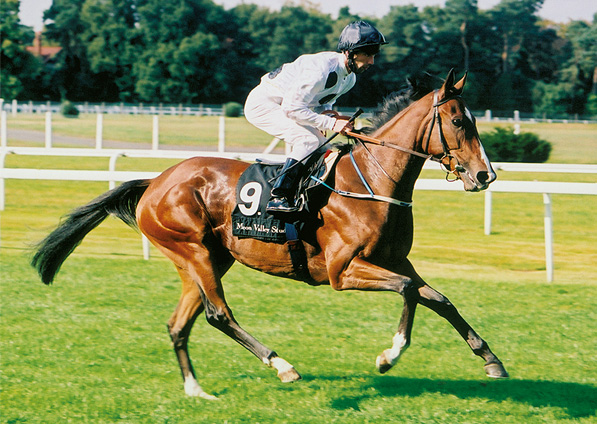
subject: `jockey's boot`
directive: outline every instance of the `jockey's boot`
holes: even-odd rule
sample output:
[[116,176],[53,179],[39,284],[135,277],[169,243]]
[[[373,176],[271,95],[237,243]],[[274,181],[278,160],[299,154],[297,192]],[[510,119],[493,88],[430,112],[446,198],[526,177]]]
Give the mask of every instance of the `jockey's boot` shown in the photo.
[[271,192],[271,197],[266,207],[267,212],[272,213],[286,213],[297,212],[298,208],[295,204],[294,197],[302,170],[304,165],[300,162],[291,158],[287,158],[280,173],[275,182]]

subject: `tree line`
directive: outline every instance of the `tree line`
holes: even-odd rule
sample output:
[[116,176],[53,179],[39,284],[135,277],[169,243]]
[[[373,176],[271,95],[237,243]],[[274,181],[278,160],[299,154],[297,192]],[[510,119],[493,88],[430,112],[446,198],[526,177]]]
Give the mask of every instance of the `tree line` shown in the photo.
[[228,10],[210,0],[54,0],[50,8],[44,12],[44,42],[61,47],[59,54],[45,62],[25,51],[34,36],[32,28],[22,25],[18,19],[19,0],[3,0],[1,4],[2,68],[2,95],[3,99],[109,102],[223,103],[233,101],[242,103],[263,74],[303,54],[336,49],[338,35],[347,23],[360,19],[368,20],[383,32],[389,42],[376,59],[376,65],[359,78],[354,90],[339,99],[338,106],[375,106],[385,96],[404,85],[407,79],[423,75],[443,78],[452,67],[469,75],[466,92],[467,102],[472,109],[517,110],[553,116],[562,114],[597,115],[597,14],[592,22],[572,21],[565,24],[543,21],[536,15],[544,0],[503,0],[492,9],[480,11],[475,0],[447,0],[444,6],[431,6],[420,9],[413,5],[391,7],[387,15],[377,18],[352,14],[348,7],[340,8],[337,19],[321,12],[309,3],[285,5],[278,11],[244,3]]

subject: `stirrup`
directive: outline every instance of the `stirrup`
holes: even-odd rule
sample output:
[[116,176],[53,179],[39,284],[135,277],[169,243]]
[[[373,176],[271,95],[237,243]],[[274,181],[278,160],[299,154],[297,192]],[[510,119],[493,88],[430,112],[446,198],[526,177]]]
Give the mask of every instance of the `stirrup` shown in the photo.
[[296,212],[300,209],[285,197],[273,197],[268,203],[265,210],[269,213],[289,213]]

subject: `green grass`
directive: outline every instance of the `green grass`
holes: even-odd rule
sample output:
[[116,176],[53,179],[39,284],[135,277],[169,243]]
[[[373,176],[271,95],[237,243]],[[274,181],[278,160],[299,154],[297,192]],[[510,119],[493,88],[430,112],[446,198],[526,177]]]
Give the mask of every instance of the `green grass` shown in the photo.
[[[294,365],[304,380],[287,386],[248,352],[199,318],[191,339],[191,352],[202,387],[221,398],[220,403],[187,398],[164,325],[178,300],[180,283],[172,265],[152,248],[152,260],[143,262],[139,235],[114,218],[94,230],[66,262],[52,287],[43,286],[28,263],[30,246],[54,227],[60,216],[108,189],[106,183],[8,180],[6,184],[7,208],[0,216],[2,243],[1,252],[0,401],[2,422],[13,423],[279,423],[400,423],[541,423],[560,422],[591,423],[596,421],[597,281],[597,235],[594,229],[595,196],[554,196],[555,284],[545,284],[541,195],[494,194],[494,235],[483,236],[483,194],[418,192],[415,198],[415,246],[410,257],[420,274],[457,306],[462,314],[489,343],[511,373],[511,380],[487,380],[482,365],[448,323],[424,308],[418,307],[412,345],[396,368],[381,377],[374,368],[375,357],[391,344],[402,302],[398,295],[379,293],[336,293],[328,287],[315,288],[234,266],[224,280],[227,297],[238,321],[250,332]],[[76,160],[80,168],[104,167],[91,159]],[[72,158],[57,158],[58,166],[70,167]],[[43,158],[20,158],[46,166]],[[574,180],[578,175],[559,175]]]
[[[595,164],[597,161],[597,124],[567,123],[520,123],[520,132],[531,132],[536,134],[542,139],[549,141],[552,145],[552,150],[548,163],[564,163]],[[501,123],[486,123],[482,122],[477,124],[480,132],[491,132],[494,127],[498,127],[513,126],[513,124]]]
[[[45,287],[29,265],[30,247],[52,230],[62,215],[107,190],[107,183],[7,180],[6,210],[0,213],[0,388],[0,421],[8,423],[292,423],[596,423],[597,363],[597,235],[595,220],[596,196],[552,195],[554,221],[555,283],[545,283],[542,195],[495,193],[493,197],[493,235],[483,235],[483,194],[420,191],[415,194],[415,244],[410,257],[419,273],[452,301],[505,364],[512,377],[508,380],[487,380],[481,362],[445,321],[420,305],[417,311],[412,345],[395,368],[381,377],[374,368],[375,357],[391,344],[403,301],[390,293],[336,293],[328,287],[313,288],[297,282],[278,279],[235,265],[225,278],[226,297],[242,326],[294,365],[304,380],[287,386],[279,382],[274,372],[238,345],[199,318],[192,333],[190,349],[202,387],[222,400],[216,403],[186,397],[165,325],[179,297],[180,283],[172,264],[152,249],[152,260],[143,261],[139,234],[112,217],[91,233],[64,265],[53,286]],[[559,140],[556,152],[570,163],[595,163],[594,142],[581,128],[545,129]],[[6,166],[28,168],[107,169],[108,159],[12,156],[6,157]],[[596,182],[596,175],[499,172],[499,179]],[[120,158],[117,169],[159,171],[178,161]],[[565,151],[566,140],[584,139],[583,146]],[[439,172],[423,171],[423,178],[442,178]]]
[[[159,141],[161,145],[201,147],[210,146],[214,147],[218,146],[218,137],[219,117],[213,116],[192,117],[186,116],[159,116]],[[137,143],[142,147],[152,143],[153,117],[148,115],[103,115],[103,139],[107,140]],[[226,118],[226,149],[242,147],[258,146],[263,149],[271,142],[272,137],[251,125],[243,118]],[[52,118],[52,129],[53,135],[62,135],[89,139],[94,141],[96,134],[96,115],[80,115],[79,119],[67,118],[60,115],[54,114]],[[7,124],[8,128],[39,131],[44,131],[45,125],[45,115],[25,114],[19,114],[15,117],[9,116]],[[28,145],[21,141],[9,140],[9,145]],[[72,147],[67,144],[55,142],[54,147]]]
[[[597,124],[570,123],[566,124],[530,123],[521,123],[521,132],[533,132],[552,143],[553,147],[549,163],[597,163]],[[160,144],[179,146],[218,146],[218,117],[160,116],[159,121]],[[147,146],[152,140],[152,117],[145,115],[104,115],[104,140],[110,140],[137,143]],[[258,147],[263,150],[271,142],[272,137],[248,123],[244,118],[226,118],[226,148],[230,150],[237,148]],[[53,134],[86,138],[95,141],[96,115],[81,114],[78,119],[66,118],[58,114],[53,114]],[[11,129],[22,129],[44,131],[45,119],[43,114],[19,114],[15,117],[9,114],[7,126]],[[497,126],[512,126],[512,124],[478,122],[479,132],[488,132]],[[9,145],[18,146],[31,144],[16,140],[9,140]],[[73,147],[59,143],[53,143],[57,147]]]
[[268,423],[459,422],[482,423],[594,422],[597,385],[595,370],[597,290],[594,284],[567,285],[439,278],[431,282],[451,298],[507,365],[512,379],[501,381],[488,380],[483,374],[482,365],[444,320],[419,307],[412,346],[389,375],[379,376],[374,367],[375,356],[390,345],[401,302],[397,295],[367,293],[334,293],[329,287],[313,288],[293,282],[277,279],[235,266],[226,278],[227,296],[238,320],[244,327],[296,366],[304,380],[286,386],[257,359],[202,320],[197,321],[191,342],[191,350],[202,387],[220,397],[220,403],[185,397],[164,324],[177,300],[179,283],[171,266],[163,260],[144,261],[134,257],[87,257],[79,254],[71,258],[53,287],[42,286],[21,255],[3,255],[2,312],[2,416],[5,423],[89,422],[94,423]]

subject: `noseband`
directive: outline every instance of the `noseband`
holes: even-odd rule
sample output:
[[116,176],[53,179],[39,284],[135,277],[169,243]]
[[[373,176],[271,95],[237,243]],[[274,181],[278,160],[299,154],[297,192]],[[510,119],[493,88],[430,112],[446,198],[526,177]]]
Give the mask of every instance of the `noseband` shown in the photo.
[[[430,125],[425,145],[425,150],[428,149],[434,126],[437,121],[438,129],[438,137],[443,149],[443,155],[439,157],[423,153],[391,143],[361,134],[346,130],[345,134],[349,136],[357,139],[363,143],[366,142],[395,149],[439,163],[441,168],[446,174],[446,180],[452,182],[460,179],[459,172],[465,172],[465,169],[451,153],[451,150],[443,134],[439,111],[439,107],[451,100],[462,97],[459,95],[453,96],[438,102],[439,90],[435,90],[434,94],[433,109],[433,118]],[[455,164],[453,168],[451,167],[453,160]],[[453,174],[456,178],[449,178]],[[383,172],[387,174],[382,168]]]

